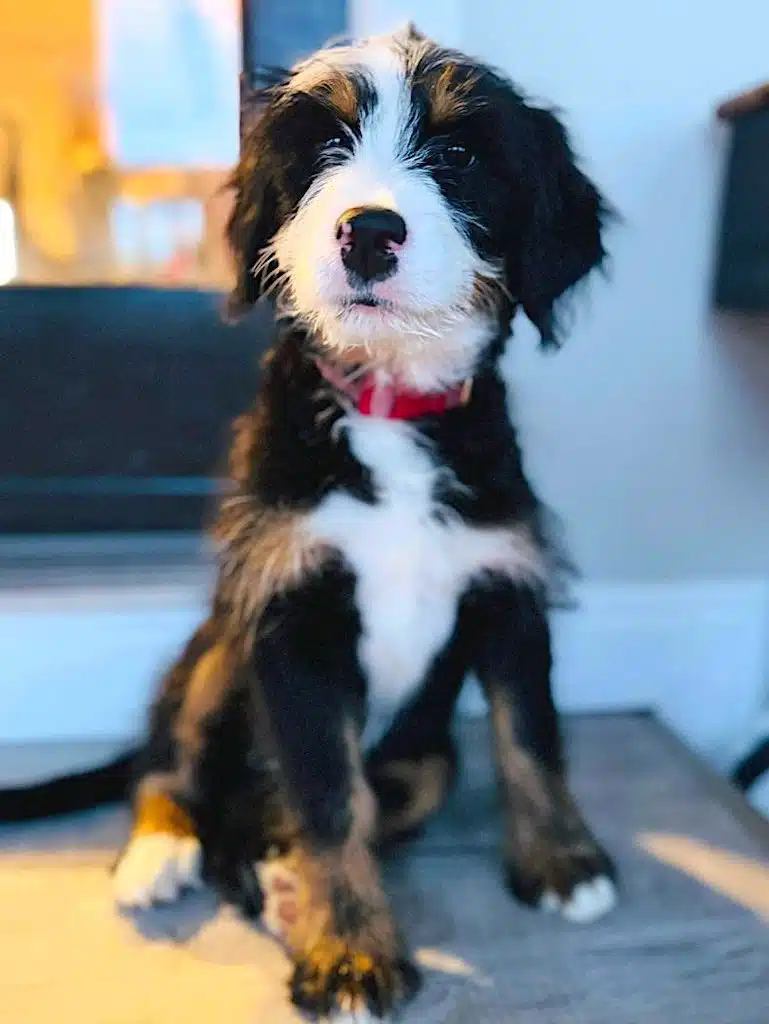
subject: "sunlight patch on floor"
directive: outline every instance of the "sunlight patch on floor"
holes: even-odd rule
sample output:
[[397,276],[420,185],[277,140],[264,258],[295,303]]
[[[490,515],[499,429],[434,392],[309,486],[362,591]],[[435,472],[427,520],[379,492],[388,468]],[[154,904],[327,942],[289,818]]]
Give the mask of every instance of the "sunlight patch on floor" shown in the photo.
[[418,950],[415,954],[415,958],[418,964],[428,970],[447,975],[462,977],[475,980],[483,984],[488,984],[487,980],[479,977],[476,969],[462,958],[450,953],[435,949],[426,948]]
[[664,863],[697,880],[704,885],[739,904],[769,922],[769,862],[744,857],[686,836],[657,833],[642,833],[637,840],[642,849]]

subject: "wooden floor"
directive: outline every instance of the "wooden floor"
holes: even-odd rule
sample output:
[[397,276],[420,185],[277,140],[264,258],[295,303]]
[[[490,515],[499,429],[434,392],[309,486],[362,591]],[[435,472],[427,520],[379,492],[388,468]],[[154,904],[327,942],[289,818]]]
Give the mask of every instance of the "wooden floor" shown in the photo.
[[[497,822],[484,723],[469,724],[464,733],[466,777],[451,806],[426,837],[387,867],[388,883],[398,913],[427,972],[428,984],[404,1020],[418,1024],[742,1024],[769,1022],[769,829],[649,717],[612,717],[571,720],[567,724],[575,787],[588,817],[619,863],[623,886],[620,908],[599,924],[581,927],[519,909],[506,898],[500,883],[496,853]],[[283,1024],[296,1020],[282,997],[288,964],[269,940],[221,911],[205,896],[137,921],[119,919],[111,908],[106,869],[125,828],[123,811],[112,810],[44,826],[0,830],[0,1021],[6,1024],[48,1024],[55,1020],[92,1024]]]

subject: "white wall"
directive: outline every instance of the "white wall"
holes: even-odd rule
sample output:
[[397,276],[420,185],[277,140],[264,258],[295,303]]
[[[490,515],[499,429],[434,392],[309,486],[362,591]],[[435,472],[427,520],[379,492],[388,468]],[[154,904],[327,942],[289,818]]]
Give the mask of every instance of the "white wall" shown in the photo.
[[529,92],[562,108],[585,163],[626,219],[610,239],[614,268],[610,282],[595,281],[580,308],[570,344],[554,359],[538,357],[525,324],[509,357],[532,475],[566,521],[575,555],[589,579],[623,581],[769,576],[769,320],[738,323],[709,313],[708,297],[726,131],[714,122],[713,109],[723,97],[769,77],[769,2],[759,0],[652,0],[639,4],[600,0],[542,0],[521,5],[505,0],[418,0],[396,3],[353,0],[355,28],[383,30],[411,16],[425,30],[503,67]]
[[465,12],[463,0],[385,0],[348,0],[351,33],[356,36],[360,36],[390,31],[412,21],[422,31],[446,45],[463,46]]

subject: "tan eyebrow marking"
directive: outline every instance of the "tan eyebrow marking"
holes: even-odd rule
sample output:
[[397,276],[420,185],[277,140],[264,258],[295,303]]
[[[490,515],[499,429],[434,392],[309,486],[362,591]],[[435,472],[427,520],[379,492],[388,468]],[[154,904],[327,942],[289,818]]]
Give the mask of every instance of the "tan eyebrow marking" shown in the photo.
[[318,83],[311,92],[316,95],[336,111],[349,121],[353,121],[358,111],[358,93],[351,79],[342,72],[334,71],[326,81]]
[[448,121],[466,112],[474,105],[473,90],[477,79],[471,74],[460,74],[461,67],[452,61],[444,65],[439,72],[428,84],[431,115],[434,121]]

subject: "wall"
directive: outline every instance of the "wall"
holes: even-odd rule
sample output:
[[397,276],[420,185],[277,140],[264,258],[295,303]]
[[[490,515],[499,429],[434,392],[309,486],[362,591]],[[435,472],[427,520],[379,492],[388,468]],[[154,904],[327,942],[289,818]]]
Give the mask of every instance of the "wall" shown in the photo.
[[509,355],[508,368],[517,386],[518,416],[524,426],[531,473],[566,521],[575,554],[589,580],[660,581],[769,576],[769,322],[741,322],[713,316],[707,305],[726,131],[712,119],[714,106],[724,97],[768,77],[769,4],[762,0],[652,0],[643,4],[618,4],[608,0],[545,0],[520,6],[505,0],[417,0],[395,4],[358,0],[352,16],[356,28],[381,30],[412,17],[424,30],[504,67],[528,92],[562,107],[584,161],[625,217],[610,239],[613,267],[610,282],[596,280],[582,301],[570,343],[555,359],[539,357],[524,324]]
[[445,45],[463,46],[465,11],[463,0],[390,0],[348,0],[348,8],[351,31],[356,36],[386,32],[412,21],[423,32],[439,40]]

